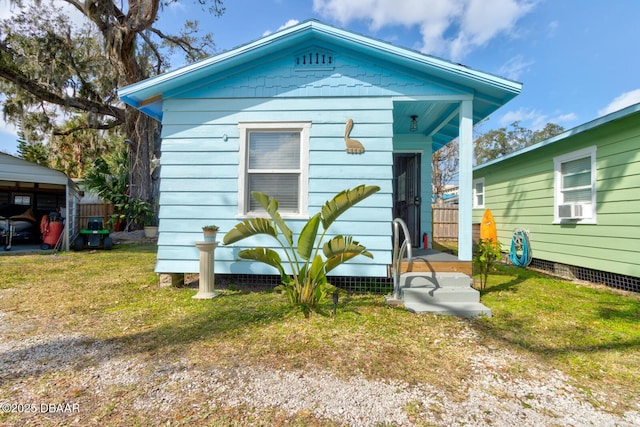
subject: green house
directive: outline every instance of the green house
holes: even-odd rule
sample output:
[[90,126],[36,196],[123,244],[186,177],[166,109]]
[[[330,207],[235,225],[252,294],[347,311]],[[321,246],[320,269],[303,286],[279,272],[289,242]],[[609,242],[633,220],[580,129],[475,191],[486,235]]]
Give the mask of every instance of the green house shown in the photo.
[[629,290],[640,290],[640,180],[640,104],[636,104],[582,125],[522,150],[478,166],[474,168],[473,219],[478,224],[486,208],[491,209],[498,229],[498,237],[505,249],[510,250],[514,229],[528,230],[533,261],[532,266],[582,279],[602,283]]

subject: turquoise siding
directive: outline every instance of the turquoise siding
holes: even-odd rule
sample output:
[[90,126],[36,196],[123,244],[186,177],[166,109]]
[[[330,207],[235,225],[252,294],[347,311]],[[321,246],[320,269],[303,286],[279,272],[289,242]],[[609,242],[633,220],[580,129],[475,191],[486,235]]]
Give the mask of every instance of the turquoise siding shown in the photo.
[[[333,271],[334,275],[386,276],[391,257],[393,130],[393,96],[461,96],[467,92],[454,84],[409,73],[389,63],[372,61],[353,51],[322,46],[335,52],[335,66],[327,69],[302,69],[294,66],[293,55],[287,52],[224,74],[180,88],[179,92],[164,93],[160,211],[157,272],[197,272],[199,268],[195,241],[201,240],[201,226],[214,223],[220,225],[222,235],[238,223],[239,122],[311,122],[309,156],[309,216],[314,214],[339,191],[361,184],[381,186],[381,191],[346,213],[331,229],[332,234],[351,234],[372,252],[374,259],[359,257]],[[273,274],[275,270],[262,264],[237,260],[237,253],[244,248],[259,245],[273,245],[269,239],[257,237],[228,247],[220,246],[215,253],[216,273]],[[363,155],[346,154],[344,141],[345,123],[351,117],[355,125],[350,136],[362,142],[366,150]],[[423,150],[423,186],[430,189],[430,142],[424,137],[420,148],[415,140],[410,147]],[[300,232],[305,220],[288,220],[295,232]],[[425,225],[430,231],[430,222],[425,220]],[[422,216],[429,219],[430,211]]]
[[[352,235],[371,250],[376,259],[355,259],[342,267],[334,274],[362,276],[385,276],[391,260],[391,222],[393,194],[393,150],[422,151],[422,200],[430,200],[430,151],[461,135],[464,144],[471,144],[471,126],[461,126],[473,119],[482,120],[521,91],[521,84],[312,21],[307,21],[231,50],[173,71],[119,89],[119,96],[127,104],[163,122],[159,240],[157,271],[167,273],[198,272],[198,254],[193,242],[200,240],[202,225],[216,223],[226,232],[238,223],[239,122],[302,122],[310,124],[308,186],[308,213],[312,215],[337,192],[361,184],[381,186],[381,191],[342,217],[332,232]],[[216,249],[216,271],[220,273],[274,273],[272,269],[262,265],[237,261],[237,254],[242,245]],[[346,154],[344,142],[345,122],[352,118],[355,126],[350,136],[364,143],[366,153],[358,155]],[[409,141],[402,138],[410,133],[408,119],[419,114],[419,129]],[[429,204],[423,203],[422,232],[431,230]],[[291,226],[299,231],[304,221],[298,220]],[[259,239],[245,243],[255,245]],[[421,134],[423,139],[412,139]]]
[[[390,259],[392,184],[392,102],[382,97],[355,101],[348,98],[335,97],[327,99],[237,99],[231,100],[205,99],[172,100],[165,103],[162,153],[159,242],[157,272],[198,272],[198,252],[193,243],[202,239],[201,226],[213,223],[220,225],[222,234],[237,224],[238,206],[239,122],[310,121],[309,184],[309,214],[313,214],[338,191],[360,184],[381,186],[381,191],[344,214],[331,230],[335,234],[351,234],[374,254],[374,260],[366,258],[356,259],[335,270],[335,275],[385,276]],[[216,273],[274,274],[275,270],[265,265],[237,260],[237,254],[242,248],[259,245],[272,245],[272,241],[263,237],[256,237],[228,247],[220,246],[215,253]],[[351,135],[365,144],[366,152],[360,155],[346,154],[344,139],[345,123],[349,117],[356,123]],[[295,233],[299,232],[304,224],[304,220],[288,220]]]
[[[250,99],[286,97],[350,97],[352,101],[347,104],[357,109],[362,108],[368,97],[386,97],[416,95],[439,97],[465,96],[469,94],[468,88],[464,88],[450,81],[441,80],[431,77],[427,81],[424,74],[414,73],[387,62],[381,61],[374,62],[371,58],[353,51],[346,51],[336,54],[334,67],[329,69],[307,69],[294,67],[291,53],[285,51],[278,57],[274,56],[270,58],[268,63],[259,63],[238,71],[235,75],[214,76],[210,81],[199,81],[188,87],[183,87],[177,95],[182,98],[227,98],[239,104],[238,112],[252,109],[256,107]],[[325,114],[332,116],[333,112],[328,109]],[[328,48],[336,48],[327,44]],[[171,97],[172,93],[164,94]],[[277,105],[277,100],[272,101]]]
[[[547,145],[475,170],[474,179],[485,177],[485,207],[491,209],[496,221],[499,239],[507,250],[510,246],[513,228],[523,228],[531,231],[530,239],[534,258],[640,278],[640,113],[635,113],[574,134],[569,131],[566,137]],[[597,224],[553,224],[554,214],[554,157],[595,145],[597,148],[596,161],[597,177],[596,186]],[[480,222],[483,210],[477,208],[474,212],[474,222]]]

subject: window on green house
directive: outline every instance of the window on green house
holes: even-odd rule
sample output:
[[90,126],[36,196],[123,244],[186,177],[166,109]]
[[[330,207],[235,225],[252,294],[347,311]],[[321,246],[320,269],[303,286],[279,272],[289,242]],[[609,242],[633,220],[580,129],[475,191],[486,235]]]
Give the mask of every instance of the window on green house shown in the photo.
[[484,178],[480,178],[473,181],[473,208],[484,208],[485,199]]
[[564,222],[595,223],[596,215],[596,147],[594,146],[554,158],[555,176],[554,183],[555,189],[554,222]]

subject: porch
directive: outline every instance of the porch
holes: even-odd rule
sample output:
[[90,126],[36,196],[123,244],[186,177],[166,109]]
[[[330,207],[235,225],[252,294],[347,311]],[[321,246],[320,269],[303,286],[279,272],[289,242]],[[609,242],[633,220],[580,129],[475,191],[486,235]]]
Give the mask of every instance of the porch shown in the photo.
[[423,273],[450,272],[462,273],[471,277],[473,268],[471,261],[460,261],[457,256],[449,253],[437,251],[433,249],[429,249],[413,248],[412,253],[412,262],[411,269],[409,269],[409,263],[406,259],[402,261],[400,271],[401,273],[412,272],[425,272]]
[[[464,261],[452,254],[429,249],[413,248],[407,227],[402,219],[396,218],[393,223],[394,247],[390,274],[393,279],[394,287],[393,296],[387,297],[387,303],[391,305],[403,305],[407,310],[417,313],[425,313],[454,315],[464,317],[491,316],[491,310],[480,302],[480,293],[471,286],[473,268],[472,261]],[[402,232],[403,239],[399,239]]]

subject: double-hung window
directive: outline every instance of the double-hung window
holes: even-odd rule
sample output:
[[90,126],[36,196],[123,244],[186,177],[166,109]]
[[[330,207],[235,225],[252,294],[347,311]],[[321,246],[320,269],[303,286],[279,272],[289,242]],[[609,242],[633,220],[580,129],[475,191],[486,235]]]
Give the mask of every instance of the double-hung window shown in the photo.
[[250,196],[252,191],[262,192],[278,200],[280,214],[285,217],[306,217],[308,210],[308,162],[309,130],[312,124],[308,122],[295,122],[291,123],[240,123],[239,215],[244,216],[264,216],[264,209]]
[[480,178],[473,181],[473,208],[484,208],[485,200],[485,191],[484,178]]
[[575,221],[582,223],[596,223],[596,146],[588,148],[554,158],[554,167],[555,171],[554,180],[555,193],[554,214],[554,222]]

